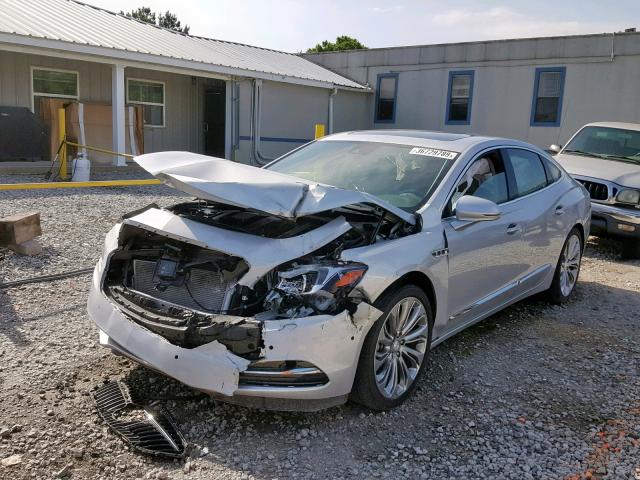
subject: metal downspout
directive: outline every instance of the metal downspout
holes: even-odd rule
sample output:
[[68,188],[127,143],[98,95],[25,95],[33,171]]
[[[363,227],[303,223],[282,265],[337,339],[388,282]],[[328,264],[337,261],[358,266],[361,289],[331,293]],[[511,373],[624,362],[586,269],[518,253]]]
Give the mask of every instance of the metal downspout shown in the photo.
[[333,88],[329,96],[329,100],[328,123],[328,134],[332,134],[334,129],[333,127],[334,107],[334,98],[337,94],[338,92],[337,88]]
[[253,79],[253,86],[251,108],[251,126],[250,130],[251,142],[251,164],[258,166],[263,166],[274,160],[263,155],[260,150],[260,144],[261,102],[262,80],[258,79]]

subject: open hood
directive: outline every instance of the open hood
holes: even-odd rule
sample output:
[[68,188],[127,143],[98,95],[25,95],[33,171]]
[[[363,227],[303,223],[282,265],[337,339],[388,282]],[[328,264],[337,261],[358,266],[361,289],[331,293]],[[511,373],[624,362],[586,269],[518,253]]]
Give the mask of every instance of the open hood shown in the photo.
[[347,190],[313,182],[272,171],[223,159],[186,152],[158,152],[135,157],[136,163],[168,185],[202,199],[260,211],[287,218],[294,218],[355,204],[371,204],[379,206],[410,224],[415,224],[416,220],[413,215],[373,195],[363,192]]

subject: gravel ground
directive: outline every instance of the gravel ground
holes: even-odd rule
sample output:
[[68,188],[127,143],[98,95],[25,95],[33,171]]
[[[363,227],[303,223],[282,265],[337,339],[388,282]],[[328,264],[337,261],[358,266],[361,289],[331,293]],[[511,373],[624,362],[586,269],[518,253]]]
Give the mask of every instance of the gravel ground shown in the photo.
[[[263,412],[220,403],[97,347],[97,332],[85,313],[89,276],[0,290],[0,478],[17,478],[226,478],[487,478],[640,479],[640,261],[621,261],[615,243],[591,239],[574,299],[563,307],[550,306],[536,299],[521,302],[435,348],[429,372],[410,401],[392,412],[374,413],[352,404],[312,414]],[[0,216],[37,209],[42,215],[44,254],[27,259],[0,248],[0,283],[43,274],[61,272],[93,265],[101,251],[104,235],[121,214],[153,202],[165,205],[176,202],[181,195],[165,187],[0,192]],[[106,380],[124,379],[171,411],[190,444],[190,456],[184,461],[165,461],[138,454],[105,428],[94,407],[89,392]]]

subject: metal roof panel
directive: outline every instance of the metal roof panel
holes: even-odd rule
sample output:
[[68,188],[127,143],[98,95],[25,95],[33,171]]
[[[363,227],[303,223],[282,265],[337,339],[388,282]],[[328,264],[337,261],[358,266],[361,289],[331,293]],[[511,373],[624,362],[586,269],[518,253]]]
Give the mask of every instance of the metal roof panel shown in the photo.
[[[73,0],[0,0],[0,33],[15,35],[15,44],[20,45],[22,36],[111,49],[113,54],[119,52],[131,52],[185,61],[194,62],[193,69],[198,69],[197,63],[238,70],[238,75],[248,72],[262,73],[287,78],[291,81],[297,79],[356,89],[369,90],[364,86],[297,55],[248,45],[188,35],[155,26],[106,10]],[[58,49],[65,49],[62,44]]]

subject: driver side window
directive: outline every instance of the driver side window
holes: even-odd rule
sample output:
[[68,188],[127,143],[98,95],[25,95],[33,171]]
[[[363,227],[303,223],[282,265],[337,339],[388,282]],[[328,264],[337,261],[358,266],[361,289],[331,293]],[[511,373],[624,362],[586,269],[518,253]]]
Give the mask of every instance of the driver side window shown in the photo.
[[503,160],[499,150],[495,150],[484,153],[472,162],[471,166],[466,170],[454,191],[448,203],[445,216],[451,216],[455,214],[455,206],[458,199],[465,195],[469,195],[487,199],[499,204],[507,201],[509,198],[506,173]]

